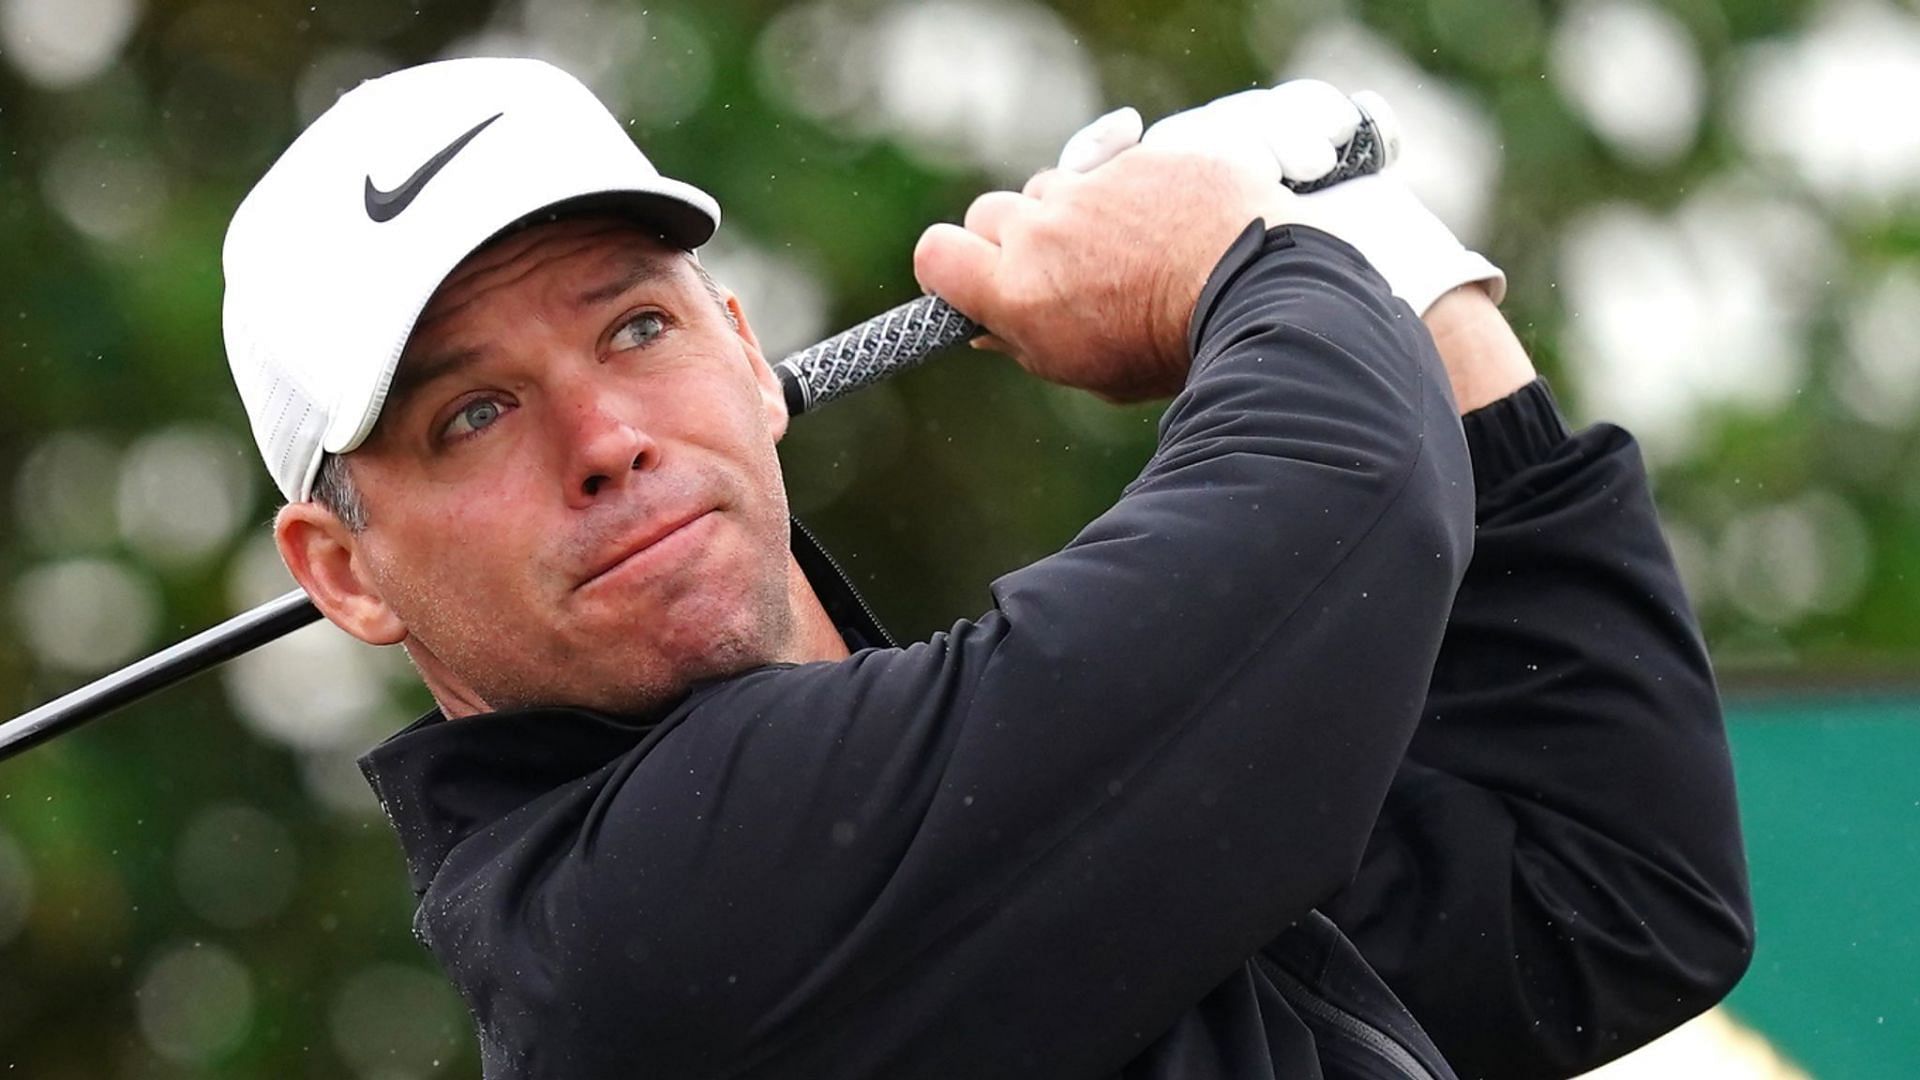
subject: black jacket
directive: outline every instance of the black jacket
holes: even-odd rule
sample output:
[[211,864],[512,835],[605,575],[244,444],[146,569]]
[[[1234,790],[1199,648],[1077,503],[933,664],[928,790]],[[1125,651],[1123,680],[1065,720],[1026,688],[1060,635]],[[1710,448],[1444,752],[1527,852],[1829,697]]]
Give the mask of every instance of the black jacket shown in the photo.
[[[766,668],[700,687],[662,716],[624,717],[554,708],[415,724],[363,762],[406,847],[424,939],[473,1009],[489,1077],[1447,1077],[1448,1068],[1319,906],[1333,916],[1471,1075],[1520,1075],[1625,1049],[1716,999],[1738,972],[1747,942],[1744,880],[1712,684],[1628,443],[1609,431],[1569,441],[1540,388],[1477,415],[1473,463],[1426,332],[1349,247],[1307,228],[1247,233],[1216,270],[1194,319],[1194,368],[1142,476],[1064,551],[996,582],[993,611],[922,644],[865,649],[843,663]],[[875,638],[849,591],[797,537],[804,566],[848,633]],[[1482,486],[1482,555],[1469,573],[1476,469]]]

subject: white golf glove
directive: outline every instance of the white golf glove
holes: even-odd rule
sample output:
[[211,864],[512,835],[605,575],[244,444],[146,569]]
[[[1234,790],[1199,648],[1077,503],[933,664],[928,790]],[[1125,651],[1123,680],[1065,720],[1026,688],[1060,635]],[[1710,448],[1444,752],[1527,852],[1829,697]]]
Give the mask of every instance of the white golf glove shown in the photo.
[[[1268,89],[1241,92],[1163,119],[1144,131],[1139,113],[1129,106],[1101,116],[1068,139],[1058,165],[1066,171],[1087,172],[1134,144],[1219,156],[1282,181],[1298,184],[1322,178],[1337,165],[1341,149],[1354,136],[1364,108],[1382,128],[1397,127],[1385,100],[1365,91],[1351,99],[1327,83],[1297,79]],[[1466,247],[1389,172],[1351,179],[1301,198],[1300,222],[1328,231],[1358,249],[1384,278],[1393,292],[1422,315],[1443,294],[1463,284],[1479,282],[1497,302],[1505,295],[1505,275],[1487,259]]]

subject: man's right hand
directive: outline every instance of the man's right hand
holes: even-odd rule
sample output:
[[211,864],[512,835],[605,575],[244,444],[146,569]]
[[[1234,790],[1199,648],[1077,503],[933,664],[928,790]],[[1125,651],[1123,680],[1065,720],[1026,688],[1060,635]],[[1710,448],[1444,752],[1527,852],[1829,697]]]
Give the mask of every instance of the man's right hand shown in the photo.
[[1122,402],[1172,395],[1184,385],[1190,359],[1186,336],[1191,312],[1212,269],[1240,233],[1257,217],[1271,226],[1291,222],[1312,223],[1301,198],[1255,171],[1219,158],[1141,146],[1084,175],[1055,170],[1037,175],[1024,192],[995,191],[975,199],[962,227],[938,223],[922,234],[913,261],[919,283],[992,331],[992,342],[1039,377]]

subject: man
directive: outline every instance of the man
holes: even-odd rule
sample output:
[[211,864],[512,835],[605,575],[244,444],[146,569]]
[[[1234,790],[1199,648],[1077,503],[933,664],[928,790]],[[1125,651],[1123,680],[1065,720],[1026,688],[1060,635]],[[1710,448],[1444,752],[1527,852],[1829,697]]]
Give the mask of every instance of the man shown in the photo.
[[468,1000],[489,1076],[1453,1076],[1504,1076],[1563,1074],[1625,1051],[1716,1000],[1744,967],[1751,931],[1723,737],[1707,664],[1661,541],[1631,440],[1611,428],[1571,437],[1493,304],[1494,272],[1390,184],[1295,198],[1277,181],[1323,169],[1358,117],[1342,97],[1299,85],[1217,104],[1090,168],[981,197],[961,227],[935,226],[915,253],[920,281],[978,319],[1034,374],[1121,400],[1172,395],[1155,456],[1115,506],[1062,551],[995,584],[995,609],[929,641],[897,648],[787,513],[774,449],[787,415],[742,306],[688,256],[718,223],[710,198],[658,175],[578,83],[529,61],[458,61],[399,72],[349,93],[295,143],[238,210],[226,245],[228,350],[262,450],[287,499],[274,530],[287,565],[329,618],[365,641],[405,646],[440,708],[365,758],[422,897],[415,928]]

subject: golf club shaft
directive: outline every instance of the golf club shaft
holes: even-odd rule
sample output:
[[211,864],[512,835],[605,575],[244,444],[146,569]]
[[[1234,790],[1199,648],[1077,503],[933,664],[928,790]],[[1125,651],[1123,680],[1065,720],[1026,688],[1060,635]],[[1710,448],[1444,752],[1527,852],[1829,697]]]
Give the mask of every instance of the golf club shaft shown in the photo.
[[[0,725],[0,761],[154,692],[281,637],[321,617],[304,592],[297,589]],[[937,297],[923,296],[872,318],[851,329],[783,359],[773,367],[782,382],[790,414],[798,415],[922,362],[940,350],[980,335],[985,329]],[[1394,158],[1398,142],[1385,117],[1370,117],[1363,110],[1361,123],[1333,171],[1313,182],[1288,185],[1301,194],[1382,169]]]
[[321,617],[305,593],[296,589],[28,712],[0,726],[0,761],[71,729],[250,650],[277,639]]

